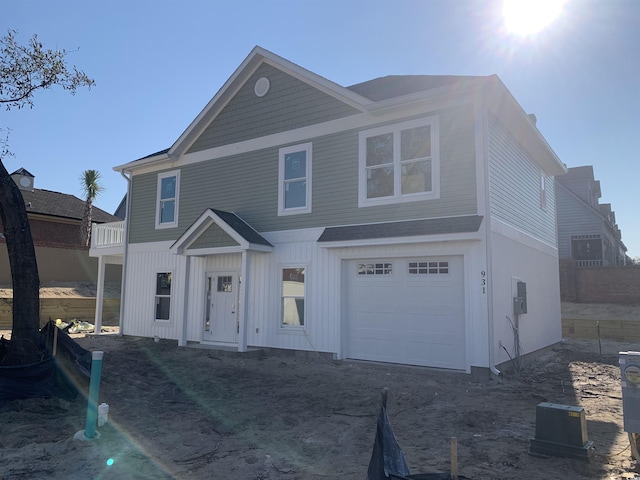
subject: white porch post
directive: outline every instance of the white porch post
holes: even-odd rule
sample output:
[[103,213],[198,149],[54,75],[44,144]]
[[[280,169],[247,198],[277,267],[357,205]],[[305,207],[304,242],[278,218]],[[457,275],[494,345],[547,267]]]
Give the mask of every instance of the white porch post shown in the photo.
[[239,330],[238,352],[247,352],[247,327],[248,317],[247,313],[248,307],[248,292],[250,265],[251,256],[249,251],[243,249],[242,256],[241,284],[240,297],[241,302]]
[[187,346],[187,330],[188,322],[187,320],[189,312],[189,301],[190,279],[191,256],[186,255],[185,266],[184,292],[183,293],[183,304],[182,315],[180,321],[178,344],[178,346]]
[[94,325],[95,323],[94,333],[101,334],[103,312],[103,308],[105,268],[105,255],[98,256],[98,265],[97,282],[96,295],[95,318]]

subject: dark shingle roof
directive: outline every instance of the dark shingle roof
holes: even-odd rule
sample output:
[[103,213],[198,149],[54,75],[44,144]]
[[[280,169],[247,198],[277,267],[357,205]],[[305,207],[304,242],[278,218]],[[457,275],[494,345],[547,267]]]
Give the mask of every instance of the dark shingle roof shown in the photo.
[[273,246],[243,220],[234,213],[214,209],[210,209],[239,234],[248,242],[254,244],[258,245]]
[[430,235],[474,232],[478,231],[482,221],[482,216],[473,215],[471,216],[429,219],[373,224],[369,224],[326,228],[317,242],[324,242],[358,240],[383,238]]
[[376,101],[392,98],[440,87],[447,85],[471,80],[481,77],[473,76],[433,75],[389,75],[346,87],[350,90],[371,100]]
[[[21,190],[25,204],[28,213],[35,213],[50,216],[82,220],[84,208],[84,201],[72,195],[41,189],[36,189],[32,190]],[[94,205],[92,211],[92,221],[98,223],[112,222],[119,221],[118,218],[98,208]]]

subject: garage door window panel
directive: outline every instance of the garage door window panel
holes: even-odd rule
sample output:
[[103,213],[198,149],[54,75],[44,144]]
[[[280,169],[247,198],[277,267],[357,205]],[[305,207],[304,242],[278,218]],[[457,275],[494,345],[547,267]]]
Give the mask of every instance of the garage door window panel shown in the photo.
[[357,266],[357,275],[392,275],[392,263],[387,263],[381,262],[379,263],[359,263]]
[[449,262],[445,261],[429,261],[419,262],[409,262],[409,275],[440,275],[449,273]]

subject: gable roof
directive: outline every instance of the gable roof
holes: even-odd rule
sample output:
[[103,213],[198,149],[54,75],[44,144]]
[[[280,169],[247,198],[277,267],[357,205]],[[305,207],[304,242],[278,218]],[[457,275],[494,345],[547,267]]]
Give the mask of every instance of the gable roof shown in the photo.
[[374,101],[378,101],[424,91],[449,85],[476,79],[481,77],[474,76],[432,75],[389,75],[346,87],[360,95]]
[[366,114],[378,115],[390,108],[400,108],[435,98],[445,101],[454,95],[466,93],[469,102],[475,96],[482,97],[485,104],[514,131],[519,140],[549,175],[566,174],[566,167],[558,158],[527,114],[496,75],[481,76],[429,75],[392,75],[378,78],[347,87],[343,87],[260,47],[256,46],[211,100],[171,147],[120,166],[113,167],[117,171],[124,171],[144,166],[174,162],[187,152],[200,136],[212,123],[261,65],[268,64],[356,110]]
[[235,242],[234,246],[225,245],[221,247],[214,245],[210,245],[205,248],[207,251],[212,249],[217,250],[223,249],[226,251],[244,251],[249,250],[267,252],[272,251],[273,246],[248,224],[234,213],[209,208],[202,213],[193,223],[174,243],[170,248],[172,252],[179,254],[186,254],[189,247],[195,243],[210,226],[216,225]]
[[[21,190],[25,204],[27,213],[39,214],[54,217],[81,220],[83,216],[85,202],[82,200],[72,195],[41,189],[35,189],[31,190]],[[99,223],[114,222],[120,219],[105,211],[93,206],[92,213],[92,222]]]

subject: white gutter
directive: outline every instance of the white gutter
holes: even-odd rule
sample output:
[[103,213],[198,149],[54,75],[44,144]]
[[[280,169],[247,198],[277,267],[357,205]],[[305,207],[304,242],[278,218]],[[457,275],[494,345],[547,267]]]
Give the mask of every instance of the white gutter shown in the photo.
[[127,176],[123,169],[119,172],[127,182],[127,194],[125,206],[124,237],[124,242],[123,265],[122,269],[121,292],[119,316],[119,336],[123,335],[124,312],[126,293],[126,281],[127,275],[126,275],[128,260],[128,250],[129,240],[128,236],[129,232],[130,214],[131,190],[131,178]]

